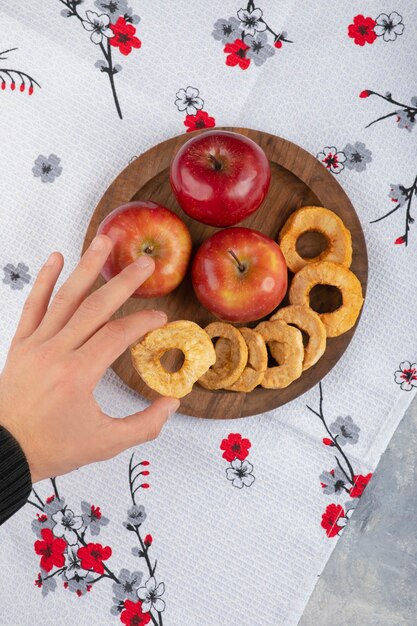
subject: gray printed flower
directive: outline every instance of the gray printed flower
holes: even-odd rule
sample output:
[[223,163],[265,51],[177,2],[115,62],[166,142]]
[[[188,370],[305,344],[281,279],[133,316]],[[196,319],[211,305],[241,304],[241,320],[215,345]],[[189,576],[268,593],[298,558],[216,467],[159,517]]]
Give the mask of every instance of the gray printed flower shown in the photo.
[[403,185],[397,184],[398,185],[391,184],[390,189],[389,196],[393,202],[397,203],[400,207],[404,206],[408,198],[406,189]]
[[55,592],[57,585],[55,577],[47,577],[50,575],[45,570],[41,569],[41,571],[38,575],[37,579],[35,581],[35,585],[42,588],[42,596],[45,597],[51,592]]
[[85,30],[91,31],[90,39],[94,44],[98,45],[102,43],[103,37],[110,38],[115,35],[109,26],[110,22],[110,18],[108,14],[104,13],[100,15],[93,11],[88,10],[86,13],[86,20],[81,21]]
[[109,523],[109,519],[101,514],[100,508],[90,504],[83,500],[81,503],[82,516],[82,520],[85,527],[89,527],[90,532],[92,536],[96,536],[100,534],[101,527],[105,526]]
[[127,516],[127,522],[122,522],[125,527],[129,524],[133,526],[139,526],[145,521],[147,516],[143,505],[133,505],[128,509]]
[[165,607],[165,602],[161,598],[165,591],[165,586],[163,582],[157,584],[155,577],[152,576],[145,584],[145,586],[138,589],[137,594],[138,598],[142,601],[142,608],[143,612],[147,612],[153,609],[158,612],[164,611]]
[[219,19],[215,22],[214,27],[212,34],[215,40],[220,40],[224,44],[235,41],[235,39],[239,38],[241,34],[241,22],[234,17],[230,17],[229,19]]
[[109,15],[111,22],[115,23],[119,17],[123,17],[128,10],[127,0],[95,0],[94,5],[98,8],[101,13],[105,13]]
[[357,142],[353,145],[349,143],[343,148],[343,152],[345,153],[346,157],[345,165],[348,169],[358,171],[356,172],[361,172],[365,170],[368,162],[369,164],[372,160],[372,152],[366,148],[364,143]]
[[395,11],[388,15],[384,13],[380,14],[376,19],[376,24],[374,27],[374,32],[378,37],[383,36],[384,41],[394,41],[397,37],[403,33],[405,27],[403,23],[403,18]]
[[121,612],[125,609],[124,603],[124,599],[120,599],[116,597],[112,597],[113,605],[111,606],[110,613],[115,616],[119,616]]
[[128,8],[124,15],[124,20],[125,18],[126,22],[131,23],[136,25],[140,22],[140,18],[137,14],[133,14],[133,9],[129,8]]
[[82,517],[74,515],[73,511],[69,509],[65,509],[65,511],[57,511],[52,517],[55,523],[53,527],[53,532],[56,537],[64,538],[68,545],[75,545],[78,540],[75,531],[80,529],[83,524]]
[[3,283],[10,285],[11,289],[14,290],[18,289],[21,290],[25,284],[29,284],[31,277],[29,273],[28,274],[29,269],[27,265],[21,262],[20,261],[16,267],[10,263],[3,267],[4,275],[3,279]]
[[108,65],[107,64],[103,59],[100,59],[95,62],[94,66],[100,70],[102,72],[106,71],[108,69]]
[[48,182],[54,182],[55,178],[60,176],[62,172],[62,168],[60,165],[61,159],[52,153],[47,157],[41,154],[37,158],[32,169],[33,175],[36,177],[41,177],[41,181],[45,183]]
[[345,475],[339,467],[329,472],[325,471],[321,474],[319,478],[323,488],[323,493],[327,495],[335,494],[339,495],[345,491],[344,489],[347,479]]
[[263,32],[258,34],[254,37],[248,36],[245,41],[250,48],[250,49],[247,53],[247,57],[251,58],[256,66],[262,65],[267,59],[271,57],[275,54],[275,50],[273,46],[268,43],[267,33]]
[[63,498],[58,498],[55,496],[50,496],[52,497],[48,498],[44,506],[44,513],[50,517],[58,511],[63,509],[65,504],[65,499]]
[[39,539],[42,539],[41,531],[45,528],[51,529],[54,525],[54,521],[50,518],[44,514],[39,514],[36,519],[33,520],[31,524],[32,531],[34,532]]
[[75,544],[75,547],[69,546],[67,547],[66,556],[66,570],[64,574],[68,581],[77,576],[81,578],[84,573],[85,573],[81,567],[80,560],[77,553],[79,546]]
[[175,104],[178,110],[182,111],[186,110],[187,115],[195,115],[197,111],[202,109],[204,105],[203,99],[199,97],[199,90],[194,87],[189,86],[185,89],[181,89],[176,93],[176,97]]
[[404,109],[396,111],[397,117],[397,122],[398,128],[402,129],[406,129],[411,132],[416,122],[416,115],[417,111],[415,110]]
[[88,572],[86,576],[82,577],[77,574],[72,578],[68,582],[68,590],[75,593],[79,596],[85,595],[91,588],[91,585],[94,579],[92,575]]
[[358,443],[359,437],[360,427],[355,424],[350,416],[343,417],[339,416],[330,426],[330,430],[340,446],[343,446],[348,443],[353,444],[351,445]]
[[256,478],[252,475],[253,466],[250,462],[246,460],[242,461],[238,459],[234,459],[231,463],[231,467],[226,469],[226,476],[229,481],[232,481],[233,486],[240,489],[244,486],[250,487]]
[[263,12],[260,8],[256,8],[251,11],[246,9],[240,9],[237,13],[237,15],[242,24],[242,28],[247,35],[255,35],[255,32],[261,32],[266,30],[266,23],[262,19]]
[[112,587],[113,589],[114,599],[119,600],[129,599],[134,602],[137,600],[137,591],[144,575],[140,572],[131,572],[123,567],[118,576],[120,583],[114,582]]

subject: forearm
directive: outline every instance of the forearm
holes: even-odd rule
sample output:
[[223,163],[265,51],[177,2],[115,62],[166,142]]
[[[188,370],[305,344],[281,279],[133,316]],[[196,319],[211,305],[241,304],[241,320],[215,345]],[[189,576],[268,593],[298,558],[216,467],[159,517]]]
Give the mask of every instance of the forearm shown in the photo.
[[30,470],[25,456],[19,444],[9,432],[0,425],[0,525],[20,509],[26,502],[29,496],[32,484]]

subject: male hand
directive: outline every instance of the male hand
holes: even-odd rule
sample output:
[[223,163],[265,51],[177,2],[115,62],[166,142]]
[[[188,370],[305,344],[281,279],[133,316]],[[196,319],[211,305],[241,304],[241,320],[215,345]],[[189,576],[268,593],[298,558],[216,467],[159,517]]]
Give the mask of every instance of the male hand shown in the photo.
[[18,441],[27,458],[33,483],[48,477],[60,475],[86,464],[110,458],[128,448],[153,439],[158,436],[166,420],[179,406],[179,401],[172,398],[159,398],[147,409],[120,419],[113,418],[103,412],[92,395],[95,386],[112,362],[132,344],[149,331],[164,325],[168,321],[164,312],[146,310],[138,311],[120,319],[108,321],[111,316],[154,271],[154,262],[150,257],[142,256],[92,294],[88,294],[112,248],[111,238],[100,234],[94,240],[67,281],[62,285],[49,305],[53,289],[62,270],[64,260],[60,253],[54,251],[40,271],[25,303],[0,379],[0,422]]

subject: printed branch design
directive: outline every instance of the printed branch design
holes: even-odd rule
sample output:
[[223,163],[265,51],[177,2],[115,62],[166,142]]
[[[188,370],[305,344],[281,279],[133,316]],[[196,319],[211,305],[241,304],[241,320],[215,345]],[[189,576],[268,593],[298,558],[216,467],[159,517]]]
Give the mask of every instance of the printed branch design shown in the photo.
[[[93,539],[110,520],[102,514],[100,507],[81,501],[81,515],[75,515],[60,495],[55,477],[50,480],[54,493],[44,501],[36,490],[32,488],[33,499],[28,501],[38,512],[31,526],[38,539],[34,545],[35,553],[40,556],[40,570],[34,584],[41,589],[43,597],[57,589],[57,580],[62,580],[64,588],[76,593],[80,597],[91,591],[96,583],[104,579],[112,581],[113,598],[112,615],[118,616],[123,624],[133,626],[144,626],[151,622],[155,626],[164,626],[162,613],[165,609],[165,602],[162,598],[166,586],[161,582],[157,583],[155,577],[157,561],[151,558],[150,549],[153,544],[152,534],[142,535],[142,526],[147,516],[144,506],[136,504],[135,496],[140,488],[149,489],[149,484],[141,481],[151,473],[146,469],[149,465],[148,461],[135,462],[132,454],[129,465],[129,489],[133,505],[127,510],[127,521],[123,522],[124,527],[136,535],[138,545],[131,550],[135,557],[143,558],[146,564],[147,576],[139,571],[131,572],[124,568],[117,574],[109,564],[104,562],[109,560],[112,555],[111,546],[104,546]],[[87,533],[91,533],[92,539],[85,538]],[[144,577],[144,585],[140,585]]]
[[[329,426],[326,421],[323,409],[323,390],[321,382],[319,388],[319,408],[316,410],[307,405],[308,410],[319,418],[328,436],[322,439],[324,445],[335,448],[338,453],[334,455],[337,467],[329,471],[323,471],[320,476],[321,486],[325,495],[332,495],[339,496],[346,493],[351,499],[346,502],[344,507],[339,504],[329,504],[322,516],[321,526],[325,529],[328,538],[338,535],[345,526],[351,512],[356,506],[356,499],[362,496],[364,490],[372,476],[372,472],[364,475],[355,472],[351,462],[343,449],[345,445],[354,445],[358,442],[360,429],[350,416],[339,417]],[[344,524],[340,525],[342,520],[346,520]]]
[[[400,208],[405,207],[405,219],[404,234],[396,238],[394,243],[408,245],[410,227],[415,221],[411,214],[412,203],[413,199],[417,194],[417,175],[410,187],[400,184],[392,184],[390,189],[389,196],[396,206],[380,217],[370,222],[377,223],[385,219],[399,210]],[[378,122],[395,116],[399,129],[405,129],[411,132],[416,124],[417,108],[417,96],[411,98],[411,104],[407,105],[398,101],[393,98],[391,92],[384,95],[368,89],[360,93],[360,98],[367,98],[371,96],[376,96],[396,107],[400,107],[370,122],[366,127],[367,128]]]
[[[14,91],[18,82],[20,81],[19,91],[23,93],[28,86],[28,94],[32,95],[34,91],[34,85],[40,88],[40,84],[31,76],[28,74],[19,70],[8,68],[4,68],[0,67],[0,79],[1,83],[0,88],[4,91],[7,87],[8,83],[10,83],[10,89]],[[4,55],[19,48],[12,48],[0,52],[0,62],[9,59]]]
[[[103,9],[107,6],[107,12],[99,14],[93,11],[87,10],[84,18],[79,12],[79,6],[83,0],[59,0],[65,7],[62,13],[66,18],[77,18],[85,30],[91,32],[90,39],[100,50],[103,56],[95,65],[108,76],[113,98],[117,113],[121,120],[123,117],[116,89],[114,76],[122,70],[120,65],[114,63],[112,55],[112,47],[119,48],[120,53],[126,56],[130,54],[133,48],[141,48],[141,41],[135,36],[136,28],[131,24],[134,20],[138,22],[140,17],[131,15],[130,8],[121,15],[118,6],[127,7],[126,0],[115,0],[108,2],[94,3]],[[110,21],[116,17],[117,21]]]

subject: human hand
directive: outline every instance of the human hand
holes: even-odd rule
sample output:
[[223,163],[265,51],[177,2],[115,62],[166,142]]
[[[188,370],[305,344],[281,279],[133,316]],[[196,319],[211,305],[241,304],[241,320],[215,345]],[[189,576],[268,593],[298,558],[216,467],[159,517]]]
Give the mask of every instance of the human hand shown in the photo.
[[160,398],[145,410],[120,419],[110,417],[101,410],[93,395],[93,389],[112,362],[142,335],[165,324],[167,320],[165,313],[148,310],[138,311],[123,318],[109,321],[110,317],[125,301],[154,271],[154,262],[150,257],[142,256],[92,294],[88,294],[112,248],[111,238],[100,234],[94,240],[67,281],[60,287],[48,308],[53,289],[62,270],[64,260],[60,253],[54,252],[41,269],[26,301],[0,379],[0,424],[10,432],[20,444],[27,458],[33,483],[46,478],[63,474],[86,464],[110,458],[128,448],[155,438],[170,415],[178,409],[179,401],[173,398]]

